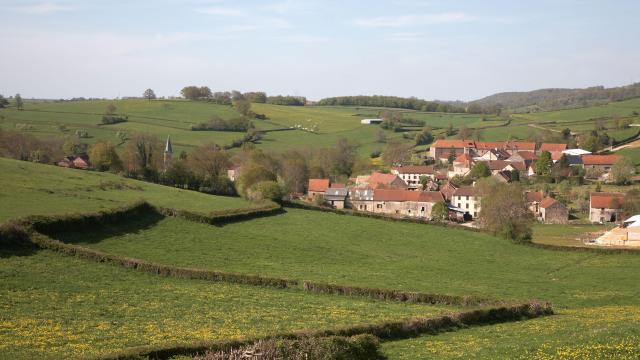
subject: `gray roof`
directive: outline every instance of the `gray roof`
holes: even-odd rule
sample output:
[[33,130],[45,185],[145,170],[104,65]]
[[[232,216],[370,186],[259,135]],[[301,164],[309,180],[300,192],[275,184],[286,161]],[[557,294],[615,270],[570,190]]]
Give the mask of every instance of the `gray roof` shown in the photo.
[[348,194],[348,190],[345,188],[328,188],[325,193],[324,198],[327,200],[345,200]]
[[372,201],[373,199],[373,190],[368,188],[364,188],[366,189],[352,189],[350,192],[351,199],[358,201]]

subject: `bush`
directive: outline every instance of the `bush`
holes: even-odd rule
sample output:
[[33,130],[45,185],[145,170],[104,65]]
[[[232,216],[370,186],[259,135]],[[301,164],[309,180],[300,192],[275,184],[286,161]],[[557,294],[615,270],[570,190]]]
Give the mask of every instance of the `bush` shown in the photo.
[[247,198],[253,201],[260,201],[264,200],[281,201],[284,195],[283,191],[281,187],[277,182],[273,181],[262,181],[253,185],[249,190],[247,194]]
[[221,131],[244,132],[248,130],[248,129],[252,127],[251,121],[247,118],[243,116],[227,120],[214,116],[207,122],[191,126],[191,131]]
[[104,125],[126,122],[128,121],[128,116],[104,115],[101,120],[101,124],[106,124]]

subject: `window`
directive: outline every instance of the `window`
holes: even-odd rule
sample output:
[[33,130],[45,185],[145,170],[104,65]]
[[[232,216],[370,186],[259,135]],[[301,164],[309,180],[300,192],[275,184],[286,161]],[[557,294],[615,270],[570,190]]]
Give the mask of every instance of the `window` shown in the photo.
[[466,205],[466,209],[469,209],[469,205],[468,202]]
[[469,200],[469,196],[466,196],[466,200]]
[[459,204],[458,202],[458,207],[461,208],[462,207],[460,202]]
[[382,204],[377,204],[377,208],[380,209],[383,207]]
[[425,207],[421,207],[421,211],[424,212],[425,211]]

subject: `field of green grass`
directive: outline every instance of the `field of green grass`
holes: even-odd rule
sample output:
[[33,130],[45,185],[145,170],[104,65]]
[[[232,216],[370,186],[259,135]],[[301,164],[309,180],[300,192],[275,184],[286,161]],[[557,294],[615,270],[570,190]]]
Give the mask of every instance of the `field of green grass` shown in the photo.
[[112,174],[77,170],[0,158],[0,223],[10,219],[30,215],[40,215],[89,212],[118,207],[140,200],[144,200],[159,206],[174,208],[183,208],[193,211],[205,213],[217,210],[249,207],[253,205],[241,198],[208,195],[125,178]]
[[[217,270],[324,281],[345,285],[392,288],[461,295],[468,294],[507,299],[540,299],[553,302],[559,315],[546,319],[504,325],[470,329],[457,333],[422,337],[384,345],[391,358],[468,358],[475,342],[479,342],[478,358],[512,357],[525,358],[535,355],[539,358],[571,350],[596,353],[603,347],[620,345],[622,333],[630,339],[640,337],[640,306],[636,303],[640,293],[640,256],[545,250],[516,244],[485,234],[427,225],[400,223],[288,208],[286,214],[254,220],[250,222],[213,227],[171,218],[151,221],[144,219],[121,226],[98,229],[92,234],[65,233],[56,235],[60,239],[112,253],[146,259],[162,263]],[[597,226],[545,227],[536,227],[535,235],[542,242],[556,242],[563,237],[574,238]],[[499,346],[491,346],[491,339],[504,339]]]
[[0,249],[0,352],[2,359],[77,358],[114,352],[128,347],[146,345],[166,345],[171,343],[204,340],[235,339],[297,330],[335,328],[341,326],[436,315],[452,311],[453,307],[421,305],[305,293],[297,290],[284,290],[160,277],[70,257],[44,250],[25,256],[15,256]]

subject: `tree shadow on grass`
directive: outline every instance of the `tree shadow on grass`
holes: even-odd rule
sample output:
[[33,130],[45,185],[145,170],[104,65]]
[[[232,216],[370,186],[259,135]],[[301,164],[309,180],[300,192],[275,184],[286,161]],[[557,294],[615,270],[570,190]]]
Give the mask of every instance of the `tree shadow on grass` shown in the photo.
[[75,230],[47,234],[51,237],[66,243],[75,244],[89,244],[98,243],[108,238],[120,236],[128,234],[136,234],[144,231],[156,226],[158,222],[166,217],[162,215],[154,212],[149,213],[114,223],[103,224],[89,228],[82,228]]
[[21,229],[17,227],[6,226],[0,229],[0,258],[9,258],[15,256],[29,256],[35,254],[38,250],[37,246],[30,241],[28,235]]

